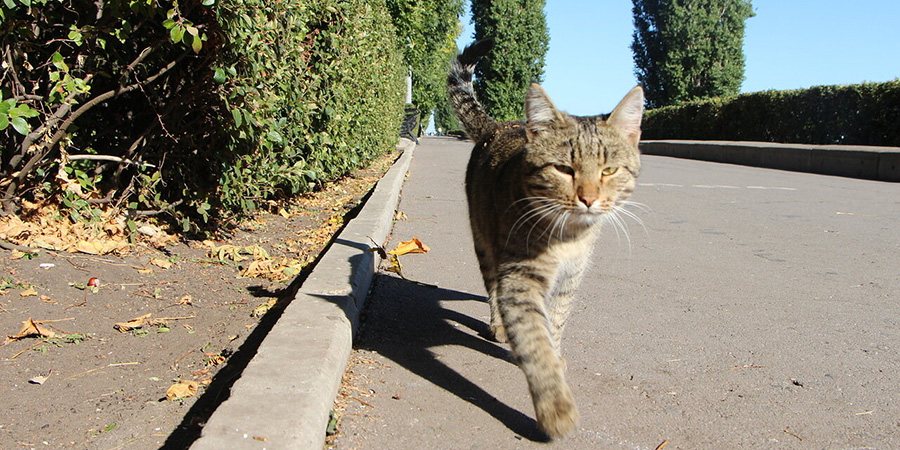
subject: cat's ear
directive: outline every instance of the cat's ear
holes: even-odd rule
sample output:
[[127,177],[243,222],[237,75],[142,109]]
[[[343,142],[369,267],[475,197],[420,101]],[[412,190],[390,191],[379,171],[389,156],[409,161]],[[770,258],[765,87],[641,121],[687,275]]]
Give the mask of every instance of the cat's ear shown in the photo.
[[643,89],[638,85],[630,91],[616,107],[607,120],[608,124],[617,128],[631,141],[636,145],[640,139],[641,132],[640,127],[643,113],[644,101]]
[[553,104],[546,93],[540,85],[536,83],[532,83],[527,90],[525,104],[526,128],[529,138],[533,135],[556,127],[563,121],[562,116]]

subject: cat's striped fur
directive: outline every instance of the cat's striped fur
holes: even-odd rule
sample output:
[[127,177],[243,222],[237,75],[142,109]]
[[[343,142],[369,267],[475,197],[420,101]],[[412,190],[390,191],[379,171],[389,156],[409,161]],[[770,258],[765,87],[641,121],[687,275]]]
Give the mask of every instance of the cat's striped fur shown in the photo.
[[610,115],[576,117],[557,110],[539,84],[529,86],[525,100],[526,120],[513,122],[497,122],[490,118],[473,94],[472,77],[475,63],[493,47],[493,42],[485,39],[470,46],[453,62],[448,78],[448,95],[462,125],[475,144],[466,173],[466,189],[472,233],[491,308],[491,330],[498,341],[509,340],[514,357],[525,374],[533,400],[538,425],[550,438],[560,438],[574,429],[578,415],[573,396],[564,378],[565,364],[559,353],[561,334],[604,216],[619,222],[618,213],[633,190],[640,166],[638,147],[644,92],[634,87]]

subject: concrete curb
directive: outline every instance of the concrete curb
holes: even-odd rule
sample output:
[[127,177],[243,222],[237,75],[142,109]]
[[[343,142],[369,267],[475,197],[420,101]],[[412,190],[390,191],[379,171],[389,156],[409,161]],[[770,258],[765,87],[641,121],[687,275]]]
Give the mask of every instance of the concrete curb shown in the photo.
[[675,157],[811,173],[893,182],[900,181],[900,148],[890,147],[823,145],[782,144],[758,142],[701,141],[642,141],[640,147],[643,154]]
[[384,241],[390,231],[399,196],[415,146],[412,141],[401,139],[403,154],[380,181],[356,218],[350,221],[311,273],[260,346],[256,354],[231,389],[230,397],[218,407],[204,427],[200,438],[191,446],[191,450],[254,449],[319,449],[323,447],[328,417],[351,351],[353,335],[378,262],[376,253],[367,251],[370,246],[370,238],[379,243]]

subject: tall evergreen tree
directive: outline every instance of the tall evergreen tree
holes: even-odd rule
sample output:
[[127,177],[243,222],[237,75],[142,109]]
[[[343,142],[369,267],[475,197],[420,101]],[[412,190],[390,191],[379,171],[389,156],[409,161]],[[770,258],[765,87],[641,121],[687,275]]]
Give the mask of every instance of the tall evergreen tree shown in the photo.
[[461,31],[459,18],[463,11],[463,0],[386,0],[403,52],[405,61],[409,66],[412,73],[413,102],[417,104],[423,122],[444,99],[446,79],[447,63],[456,53],[455,40]]
[[538,82],[542,79],[546,53],[549,46],[549,34],[544,13],[545,0],[472,0],[472,13],[476,40],[490,37],[496,41],[496,47],[476,66],[474,86],[476,93],[490,115],[497,120],[517,120],[523,118],[525,91],[530,82]]
[[751,0],[633,0],[634,33],[632,47],[638,80],[644,87],[648,107],[659,107],[698,99],[737,94],[744,79],[743,39],[746,20],[754,15]]

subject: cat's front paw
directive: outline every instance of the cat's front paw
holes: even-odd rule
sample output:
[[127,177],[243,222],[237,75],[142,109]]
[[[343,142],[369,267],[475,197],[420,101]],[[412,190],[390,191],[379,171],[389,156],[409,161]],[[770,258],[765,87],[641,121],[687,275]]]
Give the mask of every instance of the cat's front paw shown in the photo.
[[575,429],[579,414],[573,398],[568,389],[565,389],[556,396],[548,398],[543,398],[535,404],[536,415],[539,428],[551,439],[559,439],[564,437],[570,433]]
[[503,343],[508,342],[508,337],[505,328],[502,324],[492,324],[490,327],[491,334],[493,339],[497,342]]

